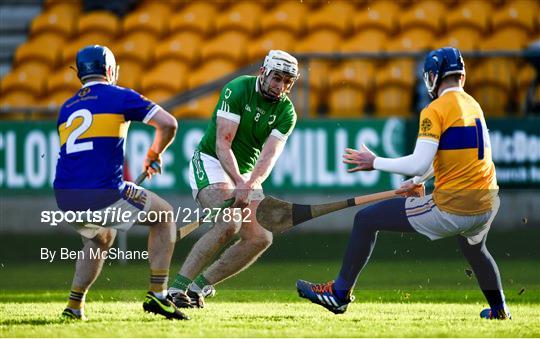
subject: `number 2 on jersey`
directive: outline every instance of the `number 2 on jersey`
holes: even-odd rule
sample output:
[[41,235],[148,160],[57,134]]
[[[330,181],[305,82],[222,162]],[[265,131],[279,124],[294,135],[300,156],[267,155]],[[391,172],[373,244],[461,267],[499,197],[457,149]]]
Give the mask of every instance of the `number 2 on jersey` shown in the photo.
[[80,126],[74,129],[69,135],[66,142],[66,153],[69,154],[84,151],[93,150],[93,142],[91,141],[76,143],[75,142],[79,137],[89,129],[93,121],[93,117],[90,111],[86,109],[81,109],[72,113],[69,117],[66,123],[66,128],[70,127],[76,118],[81,117],[83,121]]

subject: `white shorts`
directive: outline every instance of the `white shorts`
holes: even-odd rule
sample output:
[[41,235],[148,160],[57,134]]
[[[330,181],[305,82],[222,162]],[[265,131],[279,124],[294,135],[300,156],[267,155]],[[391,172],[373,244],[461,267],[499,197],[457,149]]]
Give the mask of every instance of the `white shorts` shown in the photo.
[[453,214],[440,210],[433,201],[432,195],[428,195],[423,197],[411,197],[406,199],[405,206],[405,210],[409,221],[412,227],[418,232],[433,240],[449,237],[449,236],[462,235],[468,239],[469,244],[474,245],[480,243],[485,235],[489,230],[492,222],[496,215],[500,204],[498,196],[494,202],[492,211],[480,214],[467,216]]
[[126,182],[122,192],[122,197],[114,203],[97,211],[103,216],[106,210],[120,212],[130,211],[131,217],[129,222],[123,222],[117,219],[119,218],[113,219],[110,213],[107,219],[104,218],[103,223],[95,224],[90,222],[80,223],[69,223],[80,235],[86,238],[91,239],[98,235],[103,228],[111,228],[122,231],[127,231],[136,223],[138,212],[143,211],[148,212],[151,205],[150,196],[146,193],[144,188],[130,182]]
[[[189,176],[189,180],[192,191],[193,198],[197,201],[197,196],[200,190],[212,184],[219,183],[230,183],[233,188],[234,186],[234,182],[224,170],[219,160],[207,154],[195,151],[191,163],[190,161]],[[258,189],[254,190],[250,196],[251,200],[262,200],[264,196],[261,186]],[[252,172],[249,172],[242,175],[246,180],[250,178]]]

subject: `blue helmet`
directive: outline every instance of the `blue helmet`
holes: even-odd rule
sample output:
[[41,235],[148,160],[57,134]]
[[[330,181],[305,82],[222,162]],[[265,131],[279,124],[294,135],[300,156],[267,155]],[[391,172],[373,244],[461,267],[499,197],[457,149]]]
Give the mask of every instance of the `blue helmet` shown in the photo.
[[76,56],[77,75],[80,80],[83,81],[88,78],[93,77],[104,77],[110,84],[117,84],[119,67],[116,64],[115,57],[108,47],[97,45],[90,45],[79,50]]
[[[436,98],[437,94],[438,88],[444,77],[454,74],[465,74],[465,68],[462,56],[458,49],[451,47],[445,47],[430,52],[426,57],[424,64],[423,76],[426,87],[431,98]],[[430,74],[434,75],[433,81],[430,78]]]

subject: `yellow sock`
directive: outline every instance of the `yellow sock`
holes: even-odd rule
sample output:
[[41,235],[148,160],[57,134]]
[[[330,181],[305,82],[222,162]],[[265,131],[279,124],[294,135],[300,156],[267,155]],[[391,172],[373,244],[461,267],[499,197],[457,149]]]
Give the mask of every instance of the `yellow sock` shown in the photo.
[[75,287],[71,289],[67,307],[74,310],[82,310],[84,307],[87,290],[82,289],[82,288]]
[[[165,293],[163,292],[167,290],[168,278],[168,269],[158,269],[154,270],[151,270],[150,279],[150,285],[149,290],[155,293],[159,293],[160,294]],[[165,294],[166,296],[166,291]]]

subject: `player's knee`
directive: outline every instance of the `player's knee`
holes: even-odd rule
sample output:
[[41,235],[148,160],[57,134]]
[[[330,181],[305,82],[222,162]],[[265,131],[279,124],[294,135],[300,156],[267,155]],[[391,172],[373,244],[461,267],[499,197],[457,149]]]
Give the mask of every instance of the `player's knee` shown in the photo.
[[92,238],[92,241],[102,248],[110,248],[114,242],[117,231],[115,229],[105,228],[99,233],[96,237]]
[[270,246],[272,244],[273,240],[273,234],[270,232],[266,230],[262,229],[258,229],[258,230],[251,232],[250,233],[245,235],[243,238],[251,243],[253,247],[254,247],[260,250],[264,250]]

